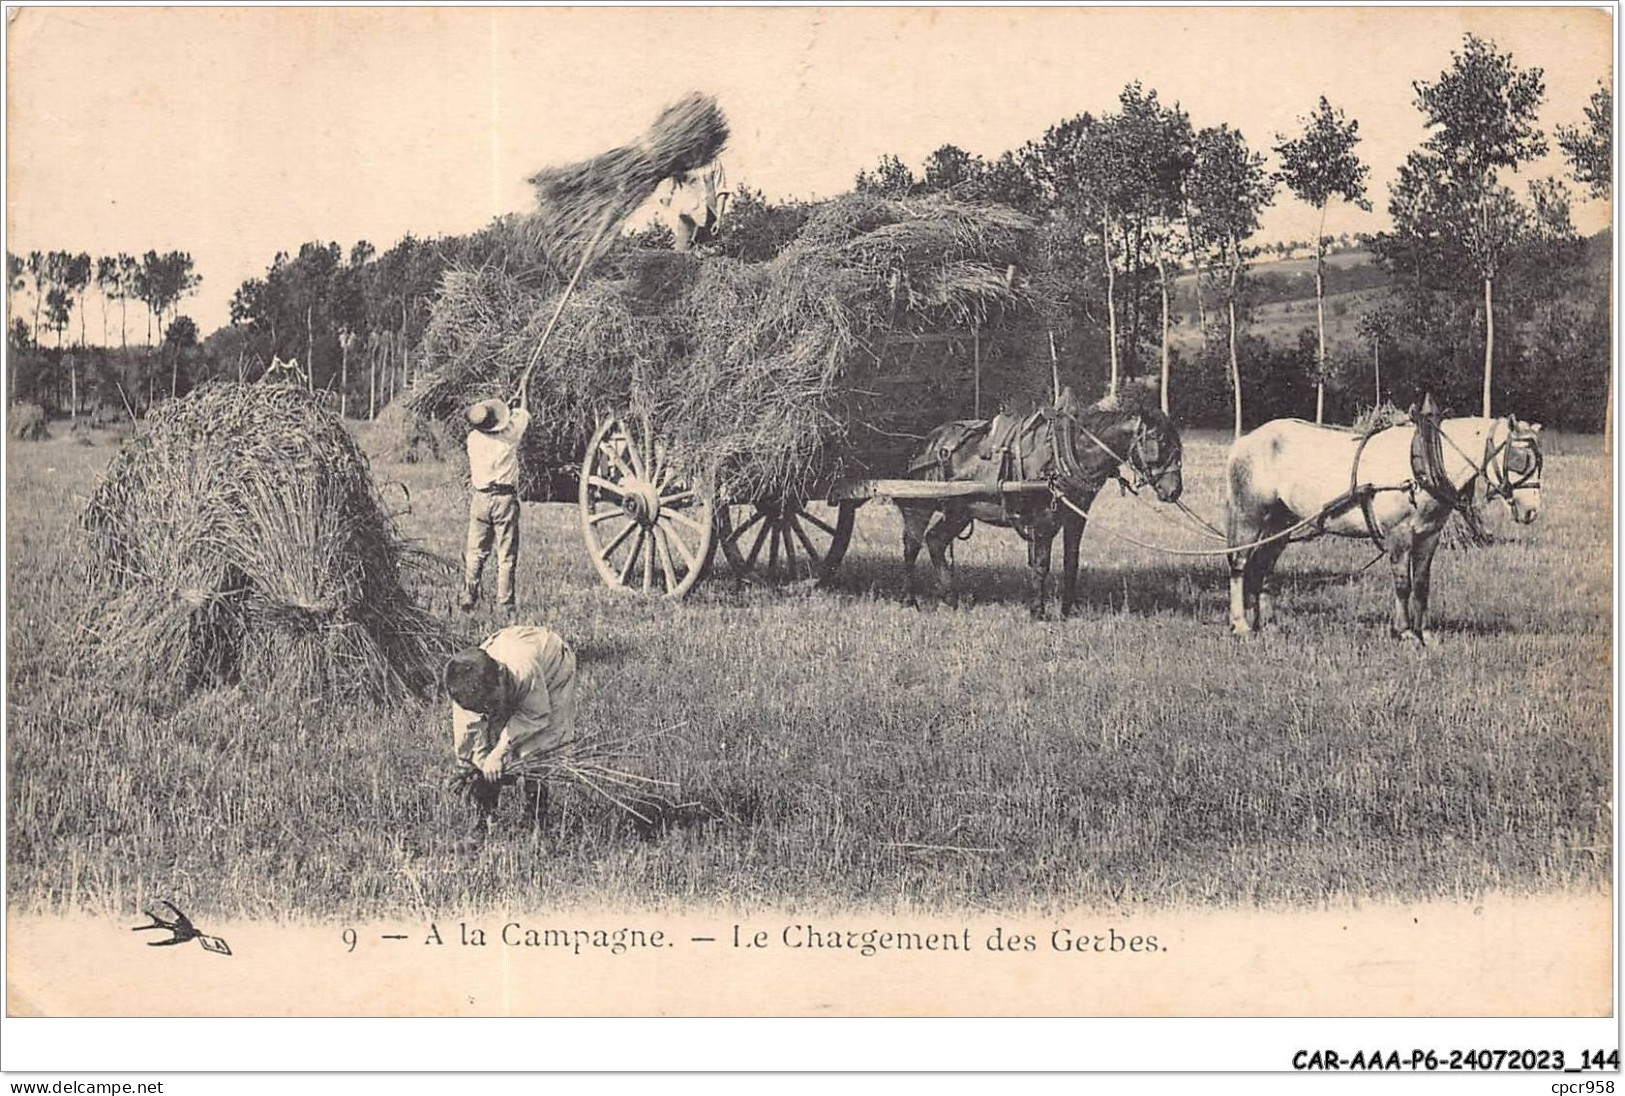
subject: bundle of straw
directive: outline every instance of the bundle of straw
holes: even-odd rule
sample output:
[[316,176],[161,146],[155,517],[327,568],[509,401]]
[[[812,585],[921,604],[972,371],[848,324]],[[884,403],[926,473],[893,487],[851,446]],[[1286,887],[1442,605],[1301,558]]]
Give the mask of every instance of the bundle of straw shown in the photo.
[[400,463],[414,464],[443,461],[454,447],[451,439],[443,426],[410,410],[402,400],[388,403],[373,421],[371,430],[374,441],[373,451]]
[[13,439],[21,441],[36,441],[45,440],[50,437],[47,415],[40,405],[30,402],[22,402],[11,405],[7,417],[8,433]]
[[575,164],[542,170],[528,180],[537,190],[539,213],[528,223],[533,241],[559,268],[566,271],[595,257],[636,209],[649,199],[663,180],[682,177],[717,158],[729,136],[728,124],[713,98],[694,92],[664,110],[638,141]]
[[104,596],[94,599],[84,629],[102,671],[163,703],[198,687],[223,682],[249,682],[298,695],[423,693],[430,688],[451,641],[402,586],[402,572],[422,571],[432,560],[403,542],[374,490],[365,458],[339,420],[302,389],[286,386],[212,383],[157,408],[108,465],[83,515]]
[[[636,758],[648,743],[679,730],[686,724],[681,723],[646,734],[627,737],[615,737],[599,733],[580,736],[506,766],[503,776],[572,784],[590,791],[650,826],[660,814],[695,806],[691,803],[677,803],[658,789],[676,789],[676,783],[639,774],[625,767],[629,758]],[[458,766],[450,780],[454,790],[466,793],[482,776],[472,765]]]

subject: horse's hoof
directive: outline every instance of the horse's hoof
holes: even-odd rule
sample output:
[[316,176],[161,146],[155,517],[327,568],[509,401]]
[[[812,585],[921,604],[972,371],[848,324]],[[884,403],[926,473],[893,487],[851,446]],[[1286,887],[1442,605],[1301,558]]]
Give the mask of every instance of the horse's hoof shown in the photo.
[[1409,643],[1421,648],[1425,646],[1423,637],[1414,631],[1408,630],[1396,634],[1396,638],[1402,642]]
[[1233,637],[1240,638],[1247,638],[1256,634],[1254,629],[1249,625],[1243,622],[1238,622],[1232,621],[1230,625],[1230,632]]
[[1425,629],[1421,632],[1420,640],[1421,644],[1425,647],[1431,648],[1439,646],[1439,639],[1433,631]]

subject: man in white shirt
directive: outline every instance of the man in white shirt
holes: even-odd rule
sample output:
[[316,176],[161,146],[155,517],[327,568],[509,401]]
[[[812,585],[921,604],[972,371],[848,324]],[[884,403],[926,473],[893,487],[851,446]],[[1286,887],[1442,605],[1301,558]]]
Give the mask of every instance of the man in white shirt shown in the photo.
[[470,786],[476,809],[476,837],[483,837],[494,816],[502,786],[519,782],[529,822],[539,826],[548,801],[545,780],[513,774],[529,758],[572,740],[575,733],[575,654],[559,634],[540,626],[510,626],[487,638],[481,645],[458,652],[448,662],[444,676],[452,702],[453,746],[457,766],[471,766],[478,771]]
[[517,495],[520,442],[531,421],[525,399],[522,395],[519,406],[512,409],[499,400],[487,400],[470,407],[466,415],[471,427],[466,442],[472,489],[465,553],[465,575],[460,607],[465,611],[472,610],[478,599],[481,574],[494,542],[497,552],[497,598],[502,607],[511,610],[515,605],[514,572],[519,550],[519,504]]

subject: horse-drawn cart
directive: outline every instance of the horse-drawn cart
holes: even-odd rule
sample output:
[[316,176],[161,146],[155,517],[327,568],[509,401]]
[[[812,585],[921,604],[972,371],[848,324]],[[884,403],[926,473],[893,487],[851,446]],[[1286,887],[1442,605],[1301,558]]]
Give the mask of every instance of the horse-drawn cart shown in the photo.
[[822,498],[771,498],[729,502],[712,497],[669,472],[664,443],[646,420],[614,415],[604,420],[589,442],[580,474],[579,506],[585,547],[597,573],[606,585],[680,597],[692,590],[719,552],[732,572],[773,582],[826,581],[836,573],[850,544],[858,508],[871,499],[997,499],[1001,495],[1050,494],[1049,480],[1004,481],[995,492],[980,483],[931,481],[905,478],[858,478],[833,481]]
[[[927,434],[938,425],[1007,406],[1049,402],[1054,384],[1053,330],[1065,346],[1071,322],[1047,276],[1034,222],[1010,209],[934,198],[903,201],[853,194],[807,208],[793,235],[765,257],[695,256],[617,245],[573,295],[545,277],[532,285],[519,262],[454,272],[443,284],[424,345],[431,378],[413,398],[416,411],[452,424],[477,399],[526,390],[537,424],[526,437],[526,468],[578,467],[577,499],[590,560],[605,584],[679,596],[692,589],[711,564],[774,580],[828,579],[850,542],[856,509],[869,498],[923,490],[944,498],[987,490],[902,483]],[[559,498],[556,481],[520,494],[531,501]]]
[[[1037,511],[1081,498],[1085,508],[1101,485],[1126,463],[1162,493],[1161,475],[1179,470],[1177,433],[1165,421],[1155,426],[1156,439],[1142,434],[1143,427],[1117,449],[1081,423],[1075,404],[1069,410],[1045,409],[1025,418],[953,421],[916,440],[912,451],[888,461],[892,475],[821,477],[806,491],[739,500],[710,485],[696,485],[674,468],[669,447],[648,416],[618,415],[603,419],[589,442],[579,475],[580,518],[589,558],[605,584],[681,598],[699,582],[720,554],[731,572],[771,582],[826,581],[835,575],[850,545],[858,508],[873,498],[893,499],[907,514],[960,504],[991,503],[1019,525],[1031,525]],[[980,440],[987,453],[969,459],[982,467],[968,475],[951,475],[950,454]],[[1108,412],[1118,430],[1145,417],[1139,411]],[[995,460],[991,452],[1018,454],[1026,446],[1029,462]],[[1163,456],[1146,463],[1142,446],[1155,446],[1160,438]],[[1095,412],[1094,427],[1106,434]],[[1088,453],[1078,454],[1079,437]]]

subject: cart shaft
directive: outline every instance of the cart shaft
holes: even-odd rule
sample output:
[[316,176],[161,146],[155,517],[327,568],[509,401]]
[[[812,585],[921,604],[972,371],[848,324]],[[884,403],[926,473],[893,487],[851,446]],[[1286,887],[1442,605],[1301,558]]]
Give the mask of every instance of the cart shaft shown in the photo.
[[1051,488],[1049,481],[1037,480],[1005,481],[996,485],[974,482],[950,482],[908,479],[864,479],[839,481],[831,487],[828,498],[832,502],[886,497],[894,499],[932,499],[965,498],[996,499],[1002,495],[1040,493],[1048,493]]

